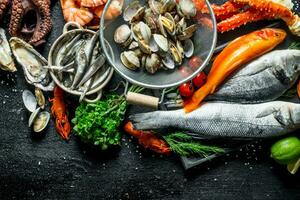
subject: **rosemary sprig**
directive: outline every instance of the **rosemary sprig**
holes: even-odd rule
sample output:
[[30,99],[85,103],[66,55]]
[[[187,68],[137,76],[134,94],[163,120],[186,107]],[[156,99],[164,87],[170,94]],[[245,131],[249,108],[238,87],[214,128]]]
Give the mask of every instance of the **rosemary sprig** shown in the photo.
[[170,134],[162,136],[165,140],[170,146],[171,150],[175,153],[181,155],[179,156],[184,156],[188,157],[193,156],[200,156],[207,157],[209,153],[220,153],[224,152],[224,149],[219,147],[205,145],[198,142],[195,142],[192,137],[184,133],[180,132]]

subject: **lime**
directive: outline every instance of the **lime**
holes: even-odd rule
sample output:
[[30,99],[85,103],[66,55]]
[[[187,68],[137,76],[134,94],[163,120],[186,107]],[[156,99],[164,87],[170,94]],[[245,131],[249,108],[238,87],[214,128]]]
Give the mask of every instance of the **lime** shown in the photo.
[[275,143],[271,148],[271,156],[274,160],[280,164],[288,164],[292,163],[296,161],[300,158],[300,140],[296,137],[287,137],[289,138],[282,139]]

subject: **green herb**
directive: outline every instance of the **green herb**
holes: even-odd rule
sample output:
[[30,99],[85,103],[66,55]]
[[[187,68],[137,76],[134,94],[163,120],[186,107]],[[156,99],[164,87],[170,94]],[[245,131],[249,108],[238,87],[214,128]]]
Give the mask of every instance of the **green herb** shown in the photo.
[[288,49],[293,49],[300,50],[300,42],[292,42],[290,46],[289,45]]
[[170,146],[171,150],[175,153],[181,155],[179,156],[184,156],[188,157],[193,156],[202,156],[207,157],[208,153],[223,153],[224,149],[219,147],[213,146],[204,145],[198,142],[195,142],[192,137],[184,133],[180,132],[170,134],[162,136],[165,140]]
[[[72,119],[72,123],[76,126],[74,126],[75,133],[83,142],[99,146],[102,150],[106,150],[107,148],[111,146],[120,144],[121,134],[118,130],[118,128],[124,119],[125,114],[127,105],[125,95],[107,94],[102,100],[95,103],[90,104],[86,103],[81,103],[77,108],[75,114],[75,118]],[[143,89],[137,86],[132,86],[128,91],[137,92],[141,92]]]

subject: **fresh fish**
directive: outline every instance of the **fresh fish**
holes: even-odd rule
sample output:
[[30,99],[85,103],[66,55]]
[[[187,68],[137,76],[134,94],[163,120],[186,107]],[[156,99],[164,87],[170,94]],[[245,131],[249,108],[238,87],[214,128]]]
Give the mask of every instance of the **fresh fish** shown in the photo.
[[100,55],[93,64],[89,67],[87,71],[78,85],[79,87],[81,86],[89,80],[104,64],[106,60],[106,57],[104,55]]
[[264,55],[247,65],[235,74],[217,90],[217,92],[209,96],[205,100],[217,100],[242,103],[257,103],[275,100],[284,94],[297,80],[300,74],[300,50],[277,50]]
[[75,89],[77,86],[83,75],[88,63],[87,57],[85,51],[85,47],[86,43],[84,42],[79,50],[76,54],[75,63],[77,67],[73,82],[71,88],[71,89]]
[[14,62],[12,56],[12,52],[6,36],[5,33],[4,29],[0,28],[0,69],[11,72],[15,72],[17,70]]
[[193,112],[186,114],[183,109],[171,111],[158,111],[147,113],[133,115],[129,117],[135,128],[139,130],[149,130],[169,128],[179,129],[193,132],[198,134],[203,137],[225,137],[248,138],[263,138],[279,136],[289,133],[299,128],[300,128],[300,104],[280,101],[274,101],[260,104],[234,104],[217,102],[205,103]]
[[199,107],[202,101],[209,95],[215,92],[216,89],[234,72],[239,69],[243,65],[260,56],[270,51],[274,48],[280,43],[284,40],[287,34],[284,30],[280,29],[269,28],[266,28],[247,34],[236,39],[229,43],[219,55],[215,59],[208,75],[206,83],[199,89],[195,92],[190,100],[185,103],[184,108],[187,113],[192,111]]
[[60,65],[62,65],[67,64],[62,62],[66,62],[66,60],[65,60],[67,55],[71,53],[69,52],[74,52],[70,50],[75,47],[73,46],[77,46],[76,45],[80,39],[81,38],[81,34],[75,35],[77,36],[71,36],[69,33],[70,38],[68,37],[65,38],[70,39],[66,41],[66,45],[64,45],[61,49],[59,54],[58,54],[59,56],[57,58],[57,63]]

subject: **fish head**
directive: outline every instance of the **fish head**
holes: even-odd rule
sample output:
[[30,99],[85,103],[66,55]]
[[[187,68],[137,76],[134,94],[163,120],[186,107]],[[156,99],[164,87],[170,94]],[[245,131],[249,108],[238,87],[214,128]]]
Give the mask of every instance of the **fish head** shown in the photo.
[[275,76],[285,84],[291,85],[292,84],[297,80],[300,74],[300,50],[279,50],[280,54],[275,58],[276,62],[276,66],[274,72]]
[[286,31],[282,30],[284,29],[270,28],[264,28],[264,29],[257,31],[257,35],[263,39],[269,40],[275,42],[277,44],[281,43],[286,37],[287,35]]

